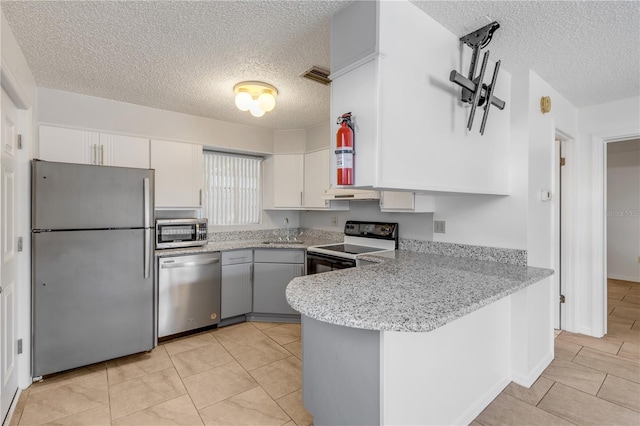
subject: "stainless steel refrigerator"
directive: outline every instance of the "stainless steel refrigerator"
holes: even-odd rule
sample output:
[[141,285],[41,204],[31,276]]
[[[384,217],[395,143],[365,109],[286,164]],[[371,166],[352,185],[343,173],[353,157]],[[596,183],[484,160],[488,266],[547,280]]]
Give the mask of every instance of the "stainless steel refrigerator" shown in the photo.
[[156,343],[154,313],[155,288],[153,276],[154,170],[59,163],[34,160],[32,164],[32,376],[36,377],[152,349]]

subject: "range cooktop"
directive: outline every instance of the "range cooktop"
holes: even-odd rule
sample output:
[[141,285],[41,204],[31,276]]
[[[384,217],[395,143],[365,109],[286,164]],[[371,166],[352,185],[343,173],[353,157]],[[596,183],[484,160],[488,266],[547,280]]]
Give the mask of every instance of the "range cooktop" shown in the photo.
[[322,249],[329,250],[342,253],[353,254],[363,254],[367,253],[380,252],[382,248],[362,246],[351,244],[335,244],[333,245],[327,245],[321,246]]

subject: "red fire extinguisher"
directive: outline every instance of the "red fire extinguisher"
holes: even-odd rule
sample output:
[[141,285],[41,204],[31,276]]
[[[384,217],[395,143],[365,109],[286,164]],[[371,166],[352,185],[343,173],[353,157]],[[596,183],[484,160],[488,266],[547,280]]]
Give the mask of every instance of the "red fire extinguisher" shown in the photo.
[[336,148],[335,152],[336,156],[337,185],[354,185],[354,127],[351,118],[351,112],[344,114],[338,118],[337,122],[340,126],[337,132]]

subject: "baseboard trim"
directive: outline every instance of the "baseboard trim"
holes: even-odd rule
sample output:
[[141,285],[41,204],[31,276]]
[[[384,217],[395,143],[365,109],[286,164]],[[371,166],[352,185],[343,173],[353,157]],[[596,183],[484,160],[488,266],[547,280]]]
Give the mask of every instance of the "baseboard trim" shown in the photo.
[[471,423],[510,383],[509,379],[505,378],[499,381],[493,386],[469,408],[458,417],[452,424],[457,425],[467,425]]
[[626,276],[618,275],[613,275],[609,274],[608,277],[609,279],[613,279],[627,281],[638,283],[640,283],[640,279],[637,277]]
[[512,374],[512,381],[517,384],[524,387],[529,388],[531,387],[553,360],[554,356],[553,351],[544,356],[533,369],[526,375],[517,374]]

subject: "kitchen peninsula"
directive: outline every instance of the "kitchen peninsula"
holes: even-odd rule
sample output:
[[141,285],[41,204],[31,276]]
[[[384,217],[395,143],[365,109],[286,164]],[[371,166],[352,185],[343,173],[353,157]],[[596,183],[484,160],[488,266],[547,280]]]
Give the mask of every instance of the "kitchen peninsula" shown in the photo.
[[287,287],[287,299],[290,305],[302,314],[303,356],[303,396],[305,405],[314,417],[314,424],[468,424],[511,380],[529,387],[553,358],[553,332],[551,310],[551,270],[517,265],[397,250],[395,258],[378,264],[296,278]]

